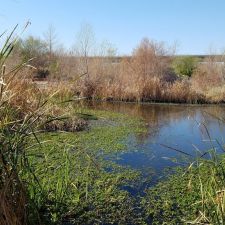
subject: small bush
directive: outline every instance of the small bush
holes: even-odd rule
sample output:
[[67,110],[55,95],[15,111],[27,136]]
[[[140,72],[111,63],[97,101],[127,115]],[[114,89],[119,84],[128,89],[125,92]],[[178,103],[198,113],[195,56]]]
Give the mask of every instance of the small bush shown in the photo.
[[184,57],[178,57],[173,61],[172,66],[176,74],[180,77],[191,77],[197,67],[199,59],[194,57],[188,56]]

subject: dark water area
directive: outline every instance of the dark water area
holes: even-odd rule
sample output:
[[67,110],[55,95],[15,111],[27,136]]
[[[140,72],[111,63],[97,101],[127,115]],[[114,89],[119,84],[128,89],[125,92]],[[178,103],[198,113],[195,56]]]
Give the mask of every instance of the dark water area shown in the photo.
[[[152,183],[156,182],[158,179],[163,178],[165,169],[181,165],[187,165],[188,161],[192,161],[198,156],[203,154],[210,149],[215,148],[218,153],[222,153],[223,151],[222,146],[224,145],[225,129],[225,124],[218,118],[225,118],[225,105],[181,105],[159,104],[148,104],[104,102],[89,102],[88,104],[91,108],[117,112],[134,116],[141,117],[145,121],[148,131],[147,133],[140,135],[131,135],[128,140],[128,147],[131,151],[123,153],[118,156],[117,162],[122,165],[127,165],[133,168],[140,170],[144,173],[154,173]],[[208,154],[203,157],[209,157]],[[184,154],[179,152],[184,152]]]

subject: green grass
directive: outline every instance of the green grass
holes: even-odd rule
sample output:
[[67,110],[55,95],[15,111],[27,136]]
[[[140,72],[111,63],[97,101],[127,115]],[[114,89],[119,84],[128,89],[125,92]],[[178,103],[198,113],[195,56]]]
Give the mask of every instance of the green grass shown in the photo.
[[[133,134],[137,135],[146,131],[143,120],[136,118],[127,116],[127,115],[105,111],[96,110],[92,110],[85,108],[79,110],[79,115],[86,119],[90,121],[89,122],[90,126],[86,130],[78,132],[66,132],[44,133],[38,136],[42,140],[50,142],[44,145],[49,145],[48,147],[52,146],[52,144],[56,142],[61,143],[68,147],[74,145],[77,149],[79,148],[92,153],[95,153],[100,151],[106,153],[113,153],[127,150],[126,147],[126,139],[129,135]],[[74,109],[76,114],[77,110],[78,109]],[[86,117],[86,115],[89,115],[88,119]]]
[[82,109],[79,113],[91,115],[94,121],[87,130],[73,133],[69,132],[41,133],[36,136],[42,144],[32,148],[29,152],[29,161],[32,166],[33,173],[38,178],[39,186],[36,185],[35,178],[29,173],[23,175],[24,180],[29,180],[32,185],[29,185],[29,192],[36,208],[35,210],[31,204],[30,211],[30,221],[35,224],[38,217],[34,212],[38,213],[41,220],[47,223],[56,223],[63,220],[69,220],[77,224],[110,223],[123,224],[129,221],[134,224],[142,220],[135,211],[136,200],[126,191],[119,187],[124,186],[135,185],[135,181],[139,178],[139,173],[128,168],[122,167],[104,158],[108,156],[123,151],[129,151],[124,140],[131,134],[138,134],[145,131],[142,121],[121,114],[96,110]]
[[[0,223],[4,225],[41,224],[56,224],[67,222],[74,224],[140,224],[141,218],[136,212],[135,199],[125,190],[120,187],[127,185],[132,185],[139,176],[138,172],[125,168],[105,159],[108,155],[127,150],[124,140],[131,134],[137,134],[145,130],[141,121],[121,114],[93,110],[77,107],[69,100],[71,93],[52,93],[50,89],[48,93],[40,93],[34,86],[15,78],[18,72],[28,64],[24,63],[17,66],[10,72],[6,74],[5,63],[7,58],[15,46],[17,38],[13,39],[14,29],[0,52],[0,114],[1,118],[0,125],[0,196],[1,200],[0,209]],[[46,132],[46,123],[60,121],[56,130],[62,130],[69,125],[68,120],[76,116],[91,123],[84,131],[75,133],[69,132],[58,132],[52,133]]]
[[225,204],[224,188],[225,186],[225,160],[224,156],[219,156],[213,153],[211,159],[199,159],[195,162],[195,166],[191,166],[188,168],[177,168],[174,174],[169,176],[168,179],[159,183],[154,187],[147,190],[145,198],[143,198],[142,203],[146,218],[150,219],[153,225],[154,224],[208,224],[223,225],[225,220],[224,208]]

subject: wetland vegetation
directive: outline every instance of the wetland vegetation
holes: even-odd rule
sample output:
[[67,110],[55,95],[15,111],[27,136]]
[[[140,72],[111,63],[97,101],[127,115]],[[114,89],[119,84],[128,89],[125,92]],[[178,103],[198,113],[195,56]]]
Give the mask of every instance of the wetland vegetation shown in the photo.
[[[219,224],[224,224],[225,216],[224,208],[225,200],[224,190],[225,180],[224,157],[217,154],[225,151],[223,140],[218,137],[224,135],[224,105],[212,106],[194,106],[120,103],[81,101],[80,97],[110,100],[182,102],[222,102],[223,78],[223,69],[216,67],[215,84],[219,91],[209,95],[210,88],[206,85],[203,89],[193,90],[192,85],[202,83],[191,73],[199,73],[200,67],[211,66],[213,70],[216,64],[197,65],[196,60],[182,59],[182,66],[177,68],[177,60],[173,65],[179,75],[174,74],[170,65],[172,58],[167,56],[163,45],[144,39],[134,52],[132,57],[124,60],[115,66],[109,57],[91,58],[66,56],[62,57],[52,52],[48,52],[40,40],[31,39],[21,41],[15,34],[16,27],[6,38],[0,53],[0,119],[0,225],[47,224]],[[56,75],[63,74],[62,67],[68,68],[63,64],[69,60],[79,60],[79,71],[71,70],[77,75],[64,81]],[[32,82],[31,76],[35,81],[46,75],[51,79],[47,85],[41,86],[40,82]],[[32,54],[27,56],[26,48],[34,45]],[[35,51],[41,51],[36,56],[32,62],[30,58]],[[16,64],[15,56],[19,60],[22,54],[22,62]],[[112,71],[121,71],[114,78]],[[183,70],[183,64],[192,68]],[[104,74],[103,78],[97,77],[97,74]],[[211,76],[207,73],[201,72],[206,76]]]

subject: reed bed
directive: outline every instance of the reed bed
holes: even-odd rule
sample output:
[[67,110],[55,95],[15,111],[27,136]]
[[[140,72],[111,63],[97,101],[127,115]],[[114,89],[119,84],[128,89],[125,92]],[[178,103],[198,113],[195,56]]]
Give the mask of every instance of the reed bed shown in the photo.
[[[191,77],[177,75],[172,67],[174,59],[173,52],[170,51],[162,44],[144,39],[133,52],[132,56],[128,57],[123,57],[118,63],[113,63],[106,57],[100,58],[90,58],[88,62],[88,73],[82,78],[77,81],[69,80],[72,86],[70,90],[75,94],[78,92],[79,96],[94,99],[128,101],[145,102],[163,102],[186,103],[218,103],[224,101],[224,65],[217,63],[218,59],[221,63],[223,59],[213,58],[206,58],[205,62],[197,64]],[[75,74],[79,74],[78,66],[73,70]]]
[[[106,152],[113,151],[120,151],[125,148],[121,142],[124,137],[136,129],[134,120],[127,123],[123,122],[110,112],[108,119],[112,120],[113,126],[98,127],[90,132],[83,132],[79,137],[74,131],[83,130],[87,125],[86,119],[93,116],[74,110],[74,104],[70,101],[79,98],[79,93],[76,97],[73,92],[66,84],[58,86],[58,83],[48,86],[40,87],[40,83],[33,82],[28,73],[35,69],[30,64],[30,60],[21,63],[7,68],[7,60],[14,49],[18,40],[14,29],[6,41],[0,52],[0,168],[0,225],[26,225],[71,223],[76,224],[94,224],[103,223],[108,224],[129,222],[134,223],[141,219],[135,215],[134,200],[128,192],[120,189],[121,185],[131,182],[138,175],[128,170],[123,170],[112,163],[105,162],[99,153],[99,149]],[[108,167],[113,168],[112,174],[107,172]],[[98,157],[98,164],[94,159]],[[118,122],[118,126],[114,126]]]
[[[86,122],[75,115],[71,116],[69,112],[69,108],[60,107],[62,93],[57,92],[54,88],[44,92],[39,88],[37,84],[33,83],[29,76],[25,76],[34,69],[30,64],[30,60],[21,62],[13,67],[7,69],[7,61],[16,46],[18,39],[17,35],[15,34],[17,26],[5,39],[5,43],[0,51],[0,141],[0,210],[0,225],[9,225],[42,224],[44,221],[40,212],[42,206],[41,202],[48,199],[41,186],[30,161],[29,151],[36,145],[42,145],[37,136],[39,132],[54,131],[76,131],[82,129],[86,126]],[[32,189],[35,193],[34,189],[40,192],[36,195],[32,194]],[[67,171],[65,167],[61,172],[66,174]],[[56,98],[58,98],[59,105],[57,107]],[[62,99],[67,99],[68,96],[64,95]],[[54,191],[58,194],[62,189]],[[65,153],[62,157],[66,157]]]
[[16,77],[23,68],[28,64],[22,63],[16,66],[8,72],[6,68],[5,64],[17,41],[17,37],[14,37],[15,28],[12,32],[6,39],[5,43],[2,48],[0,54],[0,66],[1,72],[0,81],[0,115],[1,119],[0,124],[0,156],[1,160],[0,167],[0,197],[1,201],[0,206],[0,225],[27,224],[26,203],[27,205],[27,192],[24,184],[19,175],[21,171],[29,168],[25,151],[28,137],[33,134],[34,124],[38,117],[36,110],[36,101],[33,103],[33,87],[24,81],[19,82]]

